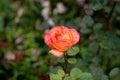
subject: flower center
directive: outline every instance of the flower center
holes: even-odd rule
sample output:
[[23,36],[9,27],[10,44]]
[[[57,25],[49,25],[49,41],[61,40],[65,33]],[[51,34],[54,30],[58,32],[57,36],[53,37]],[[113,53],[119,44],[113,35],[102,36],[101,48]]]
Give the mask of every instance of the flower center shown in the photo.
[[56,40],[61,40],[62,34],[58,33],[56,33],[55,36]]

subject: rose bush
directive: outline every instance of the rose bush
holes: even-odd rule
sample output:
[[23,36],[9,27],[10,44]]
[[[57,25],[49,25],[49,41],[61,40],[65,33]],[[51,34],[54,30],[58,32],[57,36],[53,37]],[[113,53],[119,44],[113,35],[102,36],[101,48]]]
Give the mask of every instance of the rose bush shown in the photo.
[[[0,0],[0,80],[120,80],[120,23],[120,0]],[[77,43],[77,46],[73,46],[67,51],[56,49],[56,45],[51,42],[54,38],[47,37],[48,41],[51,45],[51,50],[55,51],[64,53],[62,57],[56,57],[51,54],[47,54],[50,50],[44,42],[43,35],[47,32],[47,36],[52,34],[48,34],[50,27],[56,25],[63,25],[68,26],[77,30],[80,34],[80,43]],[[61,12],[58,12],[65,7],[65,11]],[[92,75],[94,79],[91,79],[90,73]],[[69,44],[72,41],[70,36]],[[55,34],[55,29],[50,33],[54,32]],[[60,44],[57,41],[56,44]],[[61,44],[62,46],[67,44]]]
[[72,28],[70,29],[64,26],[56,26],[54,27],[48,32],[44,35],[44,39],[45,43],[53,50],[51,50],[48,52],[55,56],[63,56],[64,52],[65,51],[69,49],[75,44],[79,41],[80,37],[79,33],[74,29]]

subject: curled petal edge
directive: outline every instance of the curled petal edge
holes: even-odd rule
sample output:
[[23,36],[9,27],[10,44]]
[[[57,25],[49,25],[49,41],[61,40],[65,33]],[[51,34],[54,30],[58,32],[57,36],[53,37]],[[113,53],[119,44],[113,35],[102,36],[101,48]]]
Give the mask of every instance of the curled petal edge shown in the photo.
[[60,57],[64,55],[64,52],[62,52],[55,50],[53,50],[53,49],[48,52],[53,55],[53,56]]

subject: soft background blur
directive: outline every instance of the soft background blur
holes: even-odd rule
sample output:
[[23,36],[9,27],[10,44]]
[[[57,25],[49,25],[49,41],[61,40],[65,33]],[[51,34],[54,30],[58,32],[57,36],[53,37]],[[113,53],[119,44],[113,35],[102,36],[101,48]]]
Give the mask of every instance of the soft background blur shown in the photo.
[[69,64],[69,68],[74,67],[78,67],[84,71],[88,71],[89,72],[93,75],[95,80],[120,80],[120,1],[118,0],[0,0],[0,80],[49,80],[48,74],[52,72],[55,72],[58,68],[63,67],[64,63],[62,59],[63,58],[57,58],[47,53],[51,49],[44,43],[43,38],[43,34],[45,33],[51,28],[56,25],[64,25],[70,27],[75,28],[80,32],[81,38],[80,42],[76,45],[80,47],[80,51],[75,57],[74,55],[74,60],[77,62],[73,64]]

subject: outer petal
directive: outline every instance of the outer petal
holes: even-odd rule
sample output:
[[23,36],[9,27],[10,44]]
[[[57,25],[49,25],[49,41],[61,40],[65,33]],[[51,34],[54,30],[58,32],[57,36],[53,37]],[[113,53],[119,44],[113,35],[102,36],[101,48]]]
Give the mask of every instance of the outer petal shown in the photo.
[[53,49],[49,51],[49,53],[57,57],[63,56],[64,54],[65,53],[55,50],[54,51]]
[[63,26],[56,26],[52,28],[49,32],[49,33],[54,34],[52,33],[57,31],[60,32],[64,30],[64,29],[68,29],[69,30],[67,27]]
[[48,33],[44,35],[44,42],[51,48],[53,48],[50,38],[50,35]]
[[70,29],[71,34],[73,38],[73,40],[71,44],[73,45],[77,43],[78,41],[79,43],[80,37],[80,36],[78,32],[74,29]]

